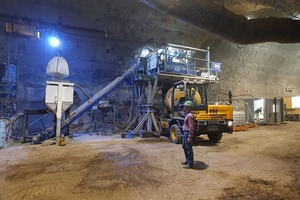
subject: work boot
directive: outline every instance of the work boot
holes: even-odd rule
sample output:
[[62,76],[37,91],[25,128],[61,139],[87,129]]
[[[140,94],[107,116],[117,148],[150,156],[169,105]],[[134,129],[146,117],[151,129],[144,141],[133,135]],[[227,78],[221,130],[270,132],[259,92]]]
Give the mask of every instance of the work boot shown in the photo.
[[180,163],[183,165],[187,165],[188,161],[184,161]]
[[193,169],[193,165],[191,165],[187,164],[182,167],[188,169]]

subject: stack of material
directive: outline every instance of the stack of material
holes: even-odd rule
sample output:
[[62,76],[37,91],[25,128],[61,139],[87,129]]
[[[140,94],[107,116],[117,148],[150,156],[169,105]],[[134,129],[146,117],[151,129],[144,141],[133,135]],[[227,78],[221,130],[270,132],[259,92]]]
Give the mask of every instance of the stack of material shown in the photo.
[[250,127],[246,126],[245,119],[245,112],[243,111],[234,111],[233,114],[233,130],[236,131],[245,131],[249,129],[249,128]]
[[236,126],[244,126],[245,124],[245,112],[243,111],[234,111],[233,114],[233,125]]

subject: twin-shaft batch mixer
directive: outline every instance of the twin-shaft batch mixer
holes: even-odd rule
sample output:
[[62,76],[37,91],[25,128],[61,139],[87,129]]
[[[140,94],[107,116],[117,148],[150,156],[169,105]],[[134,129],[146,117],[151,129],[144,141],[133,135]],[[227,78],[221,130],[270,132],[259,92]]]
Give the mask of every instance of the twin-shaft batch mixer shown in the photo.
[[228,95],[228,102],[220,102],[214,101],[208,91],[209,84],[217,83],[219,79],[218,74],[221,70],[221,63],[210,61],[210,49],[201,49],[179,45],[172,44],[168,44],[160,48],[154,50],[145,56],[144,67],[152,78],[155,79],[153,88],[158,88],[153,92],[161,94],[153,102],[159,102],[155,106],[159,108],[160,112],[157,119],[161,128],[160,134],[168,134],[173,143],[181,143],[182,129],[184,120],[183,103],[188,100],[192,101],[194,105],[191,112],[195,117],[196,129],[195,136],[206,134],[211,142],[217,142],[221,140],[223,133],[233,133],[233,115],[232,96],[230,91]]

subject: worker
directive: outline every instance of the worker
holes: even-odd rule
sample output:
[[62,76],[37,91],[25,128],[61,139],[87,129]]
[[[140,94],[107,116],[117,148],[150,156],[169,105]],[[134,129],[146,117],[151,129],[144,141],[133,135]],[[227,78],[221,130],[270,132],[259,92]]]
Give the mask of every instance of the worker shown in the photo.
[[184,150],[185,157],[185,161],[182,162],[185,168],[193,168],[194,157],[193,154],[192,144],[195,128],[195,119],[192,113],[191,112],[193,105],[192,101],[189,101],[189,100],[184,103],[184,107],[185,117],[183,127],[183,131],[182,146]]
[[255,113],[255,117],[256,123],[260,123],[259,114],[262,114],[262,107],[258,107],[260,108],[256,109],[254,113]]

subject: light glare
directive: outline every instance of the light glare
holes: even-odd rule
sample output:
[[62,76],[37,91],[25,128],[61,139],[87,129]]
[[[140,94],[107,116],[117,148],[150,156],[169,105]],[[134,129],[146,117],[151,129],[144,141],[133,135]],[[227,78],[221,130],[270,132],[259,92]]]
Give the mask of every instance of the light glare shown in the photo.
[[58,38],[54,37],[50,37],[49,40],[50,45],[54,47],[58,47],[60,44],[60,42]]

